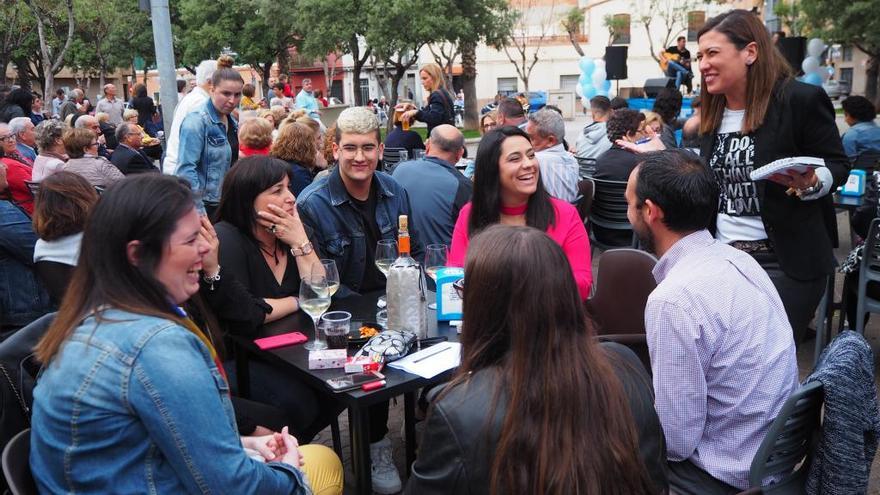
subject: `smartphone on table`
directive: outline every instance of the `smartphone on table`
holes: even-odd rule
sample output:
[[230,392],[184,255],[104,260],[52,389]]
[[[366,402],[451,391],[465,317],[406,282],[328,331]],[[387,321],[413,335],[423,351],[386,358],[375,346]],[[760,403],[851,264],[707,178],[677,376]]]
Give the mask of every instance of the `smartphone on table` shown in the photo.
[[334,392],[342,392],[360,387],[365,384],[382,380],[385,378],[383,374],[377,371],[371,371],[373,372],[358,373],[343,375],[325,380]]

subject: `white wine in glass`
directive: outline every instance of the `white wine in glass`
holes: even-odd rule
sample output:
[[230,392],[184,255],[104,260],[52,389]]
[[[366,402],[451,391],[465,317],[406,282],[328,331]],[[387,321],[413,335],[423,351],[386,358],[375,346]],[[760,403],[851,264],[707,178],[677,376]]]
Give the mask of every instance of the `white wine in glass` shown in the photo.
[[330,298],[338,291],[340,284],[340,279],[338,270],[335,261],[331,259],[320,259],[320,265],[316,264],[313,267],[312,276],[325,276],[327,283],[327,291]]
[[[430,244],[426,246],[425,259],[425,272],[434,282],[436,292],[437,271],[445,266],[447,262],[448,252],[448,247],[444,244]],[[428,304],[428,309],[436,309],[436,302],[432,302]]]
[[[383,275],[387,278],[391,266],[398,256],[398,248],[397,241],[393,239],[382,239],[377,242],[375,254],[375,265]],[[379,296],[380,307],[384,307],[385,295]]]
[[327,280],[325,277],[320,277],[306,276],[301,279],[299,299],[299,305],[313,320],[315,331],[315,336],[314,340],[305,344],[305,348],[309,350],[319,350],[326,349],[327,345],[326,341],[321,333],[318,323],[319,319],[329,307],[331,302]]

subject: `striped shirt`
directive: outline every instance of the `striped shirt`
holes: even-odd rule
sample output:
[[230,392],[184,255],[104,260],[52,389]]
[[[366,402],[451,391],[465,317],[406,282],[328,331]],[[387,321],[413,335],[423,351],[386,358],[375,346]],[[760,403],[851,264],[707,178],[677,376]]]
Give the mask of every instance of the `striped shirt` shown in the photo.
[[752,257],[712,238],[708,231],[702,229],[679,240],[663,256],[652,271],[658,285],[649,297],[645,312],[647,340],[652,364],[655,404],[667,441],[667,456],[670,461],[689,460],[717,479],[741,489],[747,489],[750,464],[771,423],[788,397],[798,387],[798,372],[792,331],[777,291],[766,273]]
[[570,203],[576,200],[578,193],[579,166],[575,158],[567,152],[562,144],[558,144],[552,147],[536,152],[536,157],[539,163],[541,179],[545,189],[550,196]]

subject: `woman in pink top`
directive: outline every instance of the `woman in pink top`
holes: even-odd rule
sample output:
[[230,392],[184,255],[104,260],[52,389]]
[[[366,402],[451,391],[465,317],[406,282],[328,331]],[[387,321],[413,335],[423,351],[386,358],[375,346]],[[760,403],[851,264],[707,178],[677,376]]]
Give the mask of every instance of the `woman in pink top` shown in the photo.
[[592,281],[590,244],[585,228],[575,208],[566,202],[550,197],[545,190],[540,178],[538,162],[528,136],[525,132],[515,127],[508,126],[488,132],[480,142],[475,161],[475,177],[472,201],[463,207],[455,225],[448,262],[449,266],[464,266],[465,259],[470,237],[488,226],[496,223],[534,227],[545,232],[561,246],[566,254],[582,298],[586,299],[589,295]]

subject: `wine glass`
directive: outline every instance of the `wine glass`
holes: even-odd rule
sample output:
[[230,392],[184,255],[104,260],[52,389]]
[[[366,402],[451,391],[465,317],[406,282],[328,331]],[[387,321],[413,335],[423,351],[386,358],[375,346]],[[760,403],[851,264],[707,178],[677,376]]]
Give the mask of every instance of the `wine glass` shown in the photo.
[[309,350],[321,350],[327,348],[327,344],[319,328],[318,322],[320,318],[330,305],[330,297],[328,283],[326,277],[309,274],[301,279],[300,287],[299,300],[300,307],[312,318],[315,330],[315,335],[314,340],[305,344],[305,348]]
[[[437,277],[436,273],[439,269],[444,267],[447,263],[448,249],[447,245],[443,244],[428,244],[426,248],[425,260],[424,264],[425,268],[425,273],[434,281],[436,293],[436,287]],[[432,302],[428,304],[428,309],[437,309],[436,302]]]
[[322,276],[326,278],[329,297],[332,298],[338,290],[340,283],[339,273],[335,261],[331,259],[321,259],[319,264],[314,264],[312,270],[312,276]]
[[[387,278],[391,266],[397,257],[398,255],[398,250],[397,241],[393,239],[382,239],[377,242],[375,257],[375,265],[384,275]],[[379,298],[379,304],[384,306],[385,300],[385,294]]]

